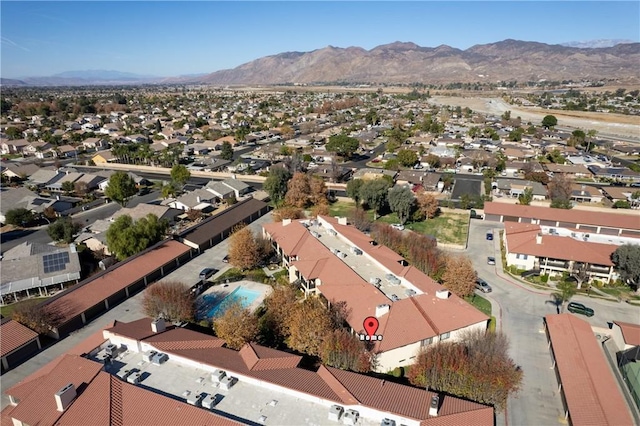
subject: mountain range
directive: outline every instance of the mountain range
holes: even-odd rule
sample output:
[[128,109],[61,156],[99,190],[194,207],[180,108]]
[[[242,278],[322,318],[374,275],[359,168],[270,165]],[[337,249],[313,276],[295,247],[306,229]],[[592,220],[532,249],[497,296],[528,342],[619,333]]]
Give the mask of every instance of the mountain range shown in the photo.
[[172,77],[159,77],[112,71],[95,70],[66,72],[48,77],[32,77],[20,79],[1,79],[0,84],[4,86],[34,86],[120,84],[187,84],[192,83],[222,85],[261,85],[298,83],[303,84],[341,82],[364,83],[432,83],[517,81],[604,79],[623,80],[629,82],[639,82],[640,43],[623,43],[608,47],[579,47],[587,44],[597,46],[611,44],[616,40],[597,40],[589,42],[572,42],[567,45],[556,45],[508,39],[500,42],[475,45],[465,50],[443,45],[436,47],[423,47],[411,42],[396,42],[379,46],[369,50],[359,47],[342,48],[331,46],[307,52],[286,52],[260,58],[231,69],[217,71],[209,74]]

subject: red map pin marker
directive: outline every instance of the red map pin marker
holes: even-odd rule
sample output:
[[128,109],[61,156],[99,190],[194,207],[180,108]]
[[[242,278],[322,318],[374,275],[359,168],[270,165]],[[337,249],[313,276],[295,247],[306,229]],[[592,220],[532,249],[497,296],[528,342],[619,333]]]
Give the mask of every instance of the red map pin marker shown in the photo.
[[370,316],[365,319],[363,325],[365,330],[370,338],[375,334],[379,326],[379,322],[377,318]]

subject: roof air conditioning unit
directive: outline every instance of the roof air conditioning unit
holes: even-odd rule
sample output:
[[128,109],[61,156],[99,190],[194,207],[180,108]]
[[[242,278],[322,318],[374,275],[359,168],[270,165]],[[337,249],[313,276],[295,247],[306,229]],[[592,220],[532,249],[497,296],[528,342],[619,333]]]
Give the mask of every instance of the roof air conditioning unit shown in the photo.
[[134,372],[127,377],[127,382],[135,385],[139,384],[142,378],[142,376],[140,372]]
[[436,297],[440,299],[448,299],[450,295],[450,292],[447,290],[437,290],[436,293]]
[[206,395],[206,393],[199,393],[197,394],[190,394],[194,396],[190,396],[187,400],[187,403],[191,405],[196,406],[198,407],[202,405],[202,401]]
[[143,357],[143,361],[148,362],[150,362],[157,353],[154,349],[143,354],[142,359]]
[[431,399],[429,410],[429,416],[435,417],[438,416],[438,412],[440,407],[440,396],[438,395],[434,395]]
[[151,323],[151,327],[153,332],[155,333],[159,333],[165,331],[166,327],[165,322],[163,318],[155,318]]
[[225,376],[220,382],[220,388],[223,390],[228,390],[232,388],[235,384],[237,382],[237,378],[230,376]]
[[332,421],[338,422],[340,419],[344,411],[344,407],[337,405],[332,405],[329,410],[328,419]]
[[213,382],[218,383],[219,383],[225,378],[226,374],[226,372],[222,370],[214,370],[211,377]]
[[390,309],[390,305],[388,304],[381,304],[376,306],[375,316],[378,318],[388,313]]
[[386,418],[384,418],[381,422],[381,426],[395,426],[396,424],[395,420],[390,419]]
[[106,354],[112,356],[117,352],[117,345],[113,344],[108,344],[106,348],[105,349]]
[[357,424],[359,416],[359,412],[354,410],[347,410],[343,417],[343,424],[351,426],[355,426]]
[[212,395],[210,394],[203,398],[201,403],[202,407],[209,409],[213,409],[220,401],[222,399],[222,395],[218,394]]

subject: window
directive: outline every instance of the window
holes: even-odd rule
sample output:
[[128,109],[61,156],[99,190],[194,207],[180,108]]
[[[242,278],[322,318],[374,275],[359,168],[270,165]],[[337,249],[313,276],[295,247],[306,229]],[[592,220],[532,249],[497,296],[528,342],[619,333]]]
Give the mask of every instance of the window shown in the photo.
[[524,254],[523,257],[524,260],[527,260],[528,256],[529,255]]
[[450,336],[450,332],[447,332],[440,335],[440,340],[445,340],[449,338]]
[[422,347],[427,346],[433,343],[433,337],[429,338],[428,338],[421,341],[421,345]]

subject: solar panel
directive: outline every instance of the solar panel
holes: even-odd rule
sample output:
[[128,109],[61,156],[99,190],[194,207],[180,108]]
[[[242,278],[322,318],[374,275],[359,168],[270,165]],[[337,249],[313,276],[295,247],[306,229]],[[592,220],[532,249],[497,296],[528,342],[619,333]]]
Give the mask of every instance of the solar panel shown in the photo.
[[69,253],[67,252],[63,252],[59,253],[49,254],[43,256],[43,260],[44,272],[45,274],[64,270],[66,268],[66,264],[70,262]]

